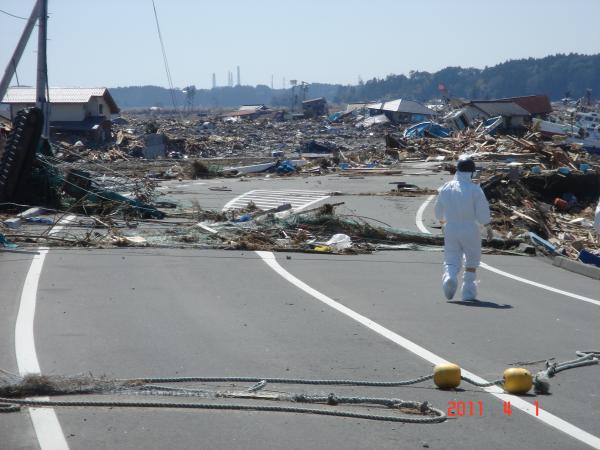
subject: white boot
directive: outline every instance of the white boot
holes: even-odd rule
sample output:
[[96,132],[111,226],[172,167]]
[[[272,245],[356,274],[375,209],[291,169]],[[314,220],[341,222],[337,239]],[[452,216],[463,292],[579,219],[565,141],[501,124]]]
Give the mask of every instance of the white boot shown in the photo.
[[462,301],[472,301],[476,300],[477,294],[477,287],[476,274],[475,272],[465,271],[463,276],[462,293]]
[[451,300],[454,296],[456,292],[457,288],[457,274],[450,270],[446,269],[442,279],[442,283],[444,294],[447,300]]

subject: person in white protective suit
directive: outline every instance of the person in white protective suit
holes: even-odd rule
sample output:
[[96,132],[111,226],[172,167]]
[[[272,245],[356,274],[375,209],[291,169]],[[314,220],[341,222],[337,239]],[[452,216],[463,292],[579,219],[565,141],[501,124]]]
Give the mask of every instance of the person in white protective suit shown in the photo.
[[595,213],[594,227],[599,234],[600,232],[600,199],[599,202],[596,208]]
[[480,263],[481,255],[481,236],[480,225],[487,225],[490,221],[490,215],[489,204],[482,189],[471,180],[475,169],[475,163],[471,158],[462,156],[457,163],[457,171],[453,180],[446,183],[439,189],[435,210],[436,218],[445,226],[444,237],[444,271],[442,280],[443,290],[447,299],[451,300],[456,293],[458,282],[457,278],[462,266],[463,255],[465,260],[465,271],[463,276],[462,293],[462,301],[476,300],[477,295],[476,270]]

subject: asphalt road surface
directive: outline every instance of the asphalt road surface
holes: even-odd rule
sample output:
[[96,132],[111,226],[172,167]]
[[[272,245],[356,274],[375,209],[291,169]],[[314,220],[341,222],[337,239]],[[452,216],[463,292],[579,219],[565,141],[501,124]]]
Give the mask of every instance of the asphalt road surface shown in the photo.
[[[329,379],[400,380],[429,374],[436,360],[452,361],[483,380],[496,380],[508,366],[524,366],[534,372],[544,367],[541,361],[551,358],[563,361],[575,358],[575,350],[600,350],[598,281],[558,269],[542,258],[486,255],[483,261],[496,271],[481,268],[480,303],[445,302],[440,287],[442,252],[382,252],[370,255],[346,256],[219,251],[139,249],[97,250],[52,249],[37,256],[0,253],[0,368],[15,373],[39,370],[43,373],[59,375],[88,374],[113,378],[185,376],[239,376]],[[266,385],[266,391],[331,393],[425,401],[446,412],[451,402],[465,402],[465,414],[438,424],[408,424],[275,412],[71,407],[41,408],[0,415],[0,449],[397,449],[404,448],[475,449],[486,448],[555,449],[600,448],[600,366],[565,371],[552,380],[552,395],[514,397],[466,384],[453,391],[436,390],[431,381],[409,387],[392,388]],[[340,192],[332,201],[345,203],[339,211],[377,219],[392,226],[418,231],[417,212],[421,210],[420,226],[436,234],[431,206],[420,208],[428,197],[356,195],[388,191],[390,182],[402,180],[435,189],[445,178],[439,174],[422,175],[413,167],[408,175],[391,177],[228,180],[164,184],[165,198],[183,202],[197,200],[204,207],[220,208],[248,191],[298,191]],[[178,401],[182,398],[143,397],[139,401]],[[220,384],[221,389],[245,389],[249,384]],[[534,285],[500,274],[498,270],[539,284]],[[113,395],[90,398],[128,400],[123,396]],[[504,401],[511,401],[511,415],[505,414]],[[212,191],[214,186],[226,186],[232,191]]]

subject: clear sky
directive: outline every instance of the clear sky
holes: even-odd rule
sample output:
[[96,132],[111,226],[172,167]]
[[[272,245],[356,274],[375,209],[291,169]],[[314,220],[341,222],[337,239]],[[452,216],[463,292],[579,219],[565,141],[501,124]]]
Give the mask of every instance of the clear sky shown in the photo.
[[[600,53],[600,0],[294,0],[155,0],[174,84],[179,87],[194,84],[200,88],[211,88],[212,73],[216,72],[218,85],[226,85],[228,71],[240,66],[242,85],[270,84],[273,74],[275,88],[281,88],[282,78],[316,82],[356,84],[359,76],[364,80],[417,70],[435,71],[447,66],[486,67],[511,59],[575,52],[589,54]],[[90,86],[167,85],[151,0],[49,0],[48,63],[50,86]],[[3,73],[25,22],[0,12],[0,67]],[[21,84],[35,85],[35,31],[18,70]],[[34,0],[0,0],[0,9],[21,16],[29,16]]]

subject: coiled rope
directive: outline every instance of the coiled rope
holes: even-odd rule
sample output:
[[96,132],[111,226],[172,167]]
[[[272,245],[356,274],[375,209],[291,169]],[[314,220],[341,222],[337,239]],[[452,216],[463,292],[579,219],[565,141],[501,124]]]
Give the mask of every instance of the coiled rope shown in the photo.
[[[440,423],[447,419],[444,412],[431,406],[426,402],[406,401],[394,398],[369,397],[305,394],[279,393],[264,395],[258,392],[270,384],[387,387],[396,387],[412,385],[433,379],[433,375],[425,375],[407,380],[385,381],[309,379],[249,377],[152,377],[109,380],[105,379],[76,379],[60,378],[58,383],[39,384],[40,379],[35,379],[37,389],[34,395],[112,394],[199,397],[215,399],[232,399],[283,401],[334,406],[345,404],[384,407],[409,414],[400,416],[359,413],[332,409],[323,409],[262,405],[175,402],[91,401],[74,401],[27,399],[0,396],[0,412],[17,412],[21,406],[48,407],[55,406],[165,408],[278,412],[321,415],[381,421],[408,423]],[[537,373],[533,378],[535,392],[542,395],[549,392],[549,379],[562,371],[599,363],[600,351],[576,351],[578,358],[561,363],[546,362],[546,369]],[[243,392],[220,391],[164,386],[155,383],[255,383]],[[478,387],[503,386],[503,379],[482,383],[461,375],[462,380]],[[12,386],[4,387],[0,384],[0,392],[15,394],[20,391],[13,386],[28,379],[12,376]],[[67,388],[69,381],[73,381],[72,388]],[[46,380],[51,377],[38,377]],[[25,389],[21,392],[31,393]]]

